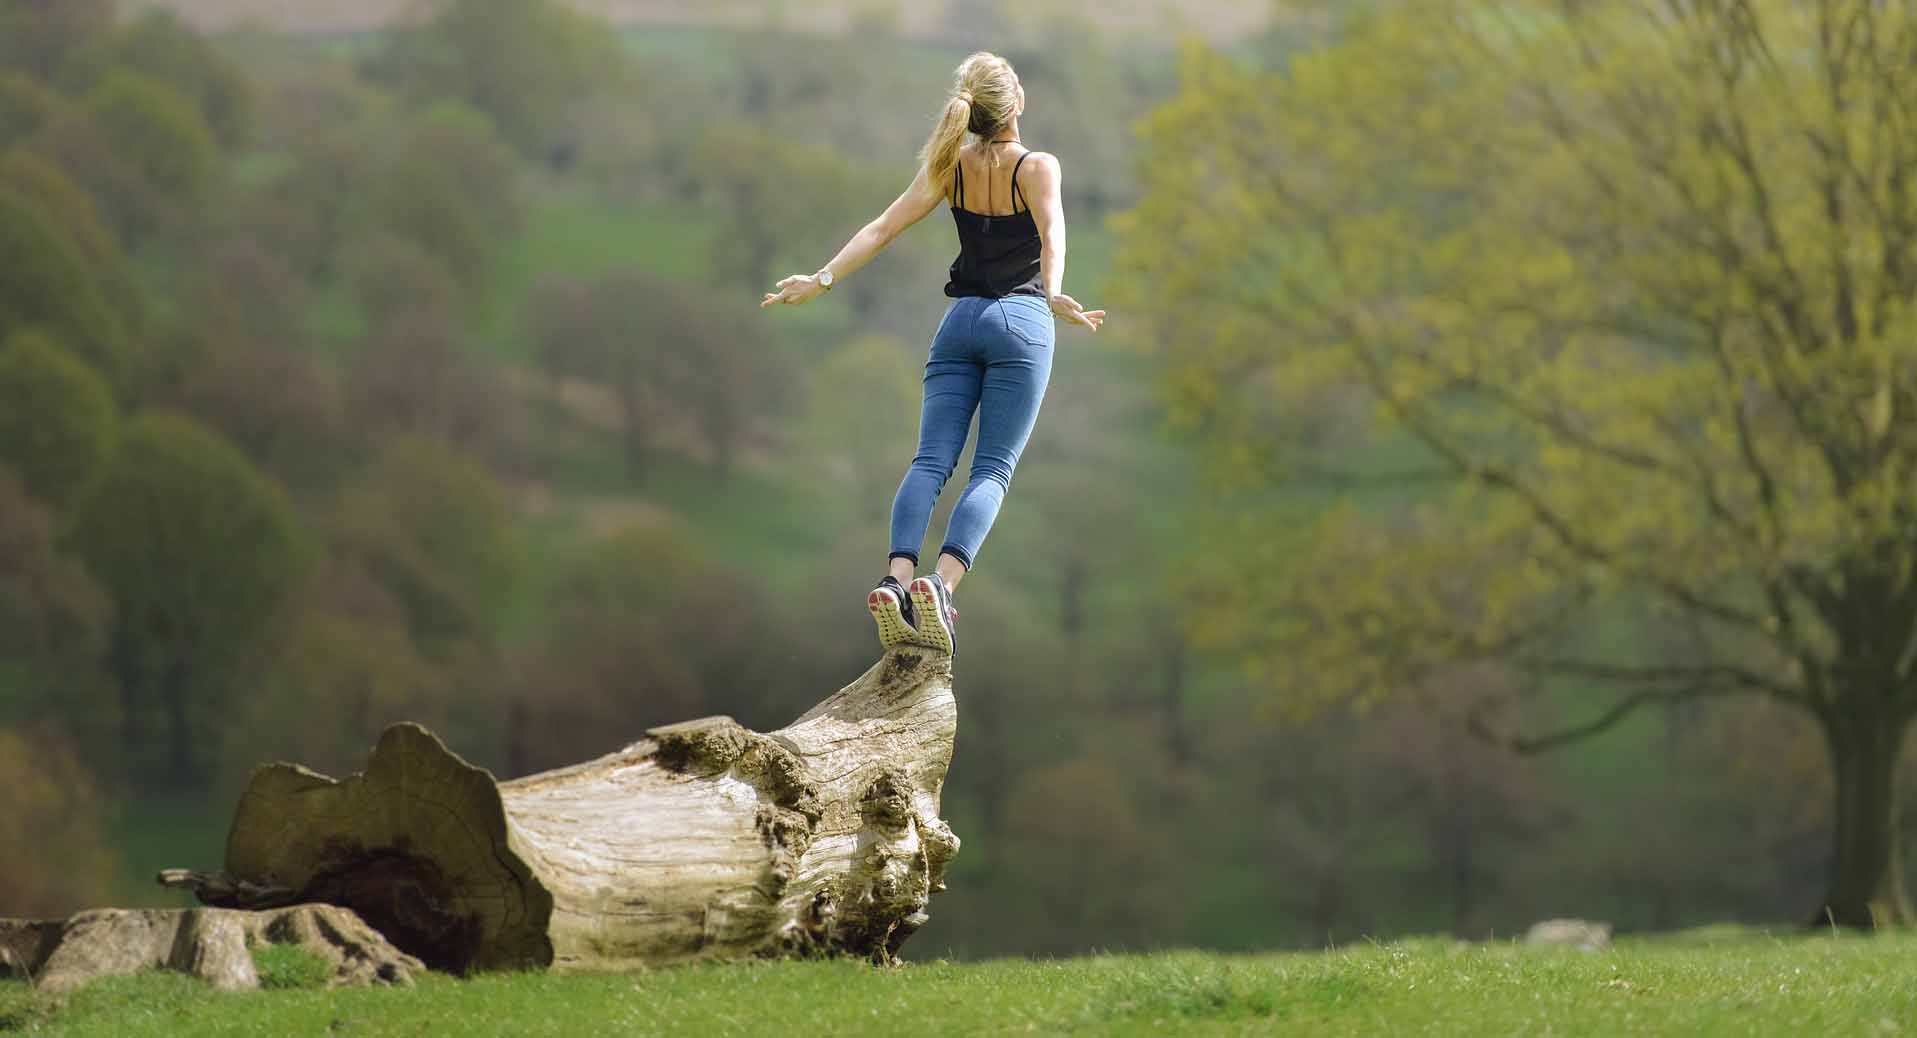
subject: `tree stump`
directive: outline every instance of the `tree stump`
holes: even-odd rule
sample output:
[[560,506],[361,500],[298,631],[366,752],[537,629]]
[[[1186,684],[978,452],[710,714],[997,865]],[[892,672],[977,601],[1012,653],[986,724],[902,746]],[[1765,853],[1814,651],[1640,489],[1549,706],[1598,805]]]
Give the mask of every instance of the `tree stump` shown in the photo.
[[0,977],[24,977],[49,992],[66,992],[98,977],[165,968],[199,977],[224,990],[246,990],[261,986],[249,949],[260,944],[295,944],[316,954],[329,965],[329,986],[376,983],[411,984],[413,972],[424,968],[418,960],[399,951],[351,912],[327,905],[302,905],[267,911],[215,909],[100,909],[79,913],[63,921],[0,920]]
[[339,781],[287,763],[260,767],[237,805],[222,874],[165,873],[162,882],[192,888],[205,903],[238,907],[318,901],[350,908],[399,947],[437,969],[618,969],[706,959],[848,953],[888,962],[916,928],[960,843],[938,815],[940,790],[951,759],[957,719],[949,655],[903,646],[782,730],[761,734],[718,716],[652,729],[637,744],[588,762],[503,783],[458,757],[417,724],[387,728],[363,772]]

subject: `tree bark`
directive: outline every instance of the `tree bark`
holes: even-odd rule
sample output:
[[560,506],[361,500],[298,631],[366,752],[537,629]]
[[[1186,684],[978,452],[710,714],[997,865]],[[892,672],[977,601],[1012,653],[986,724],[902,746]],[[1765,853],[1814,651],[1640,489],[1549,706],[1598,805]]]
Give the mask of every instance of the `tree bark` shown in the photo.
[[1823,719],[1835,777],[1834,844],[1826,903],[1812,924],[1871,928],[1907,925],[1917,920],[1905,888],[1895,777],[1907,725],[1901,718],[1883,717],[1873,712],[1853,711]]
[[169,773],[171,782],[177,787],[184,788],[193,785],[195,777],[191,761],[192,740],[188,714],[188,681],[185,667],[177,662],[168,665],[163,681],[162,695],[167,714],[169,738]]
[[208,903],[235,906],[314,900],[351,908],[403,950],[443,970],[537,968],[614,969],[716,958],[849,953],[887,962],[926,919],[925,907],[960,843],[938,815],[940,789],[950,762],[957,723],[949,656],[914,647],[891,650],[863,676],[781,730],[761,735],[720,716],[652,729],[646,739],[596,760],[503,783],[454,755],[424,728],[404,723],[387,729],[363,772],[340,782],[285,763],[259,768],[239,803],[227,846],[224,875],[181,879]]

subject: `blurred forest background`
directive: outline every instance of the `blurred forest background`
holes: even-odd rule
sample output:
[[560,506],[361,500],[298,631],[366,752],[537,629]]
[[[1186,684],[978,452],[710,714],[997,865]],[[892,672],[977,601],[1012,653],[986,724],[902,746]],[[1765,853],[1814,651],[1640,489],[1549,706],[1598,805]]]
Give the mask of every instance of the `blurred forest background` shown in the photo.
[[[1274,290],[1261,263],[1326,264],[1328,254],[1273,233],[1273,251],[1193,245],[1172,206],[1244,227],[1301,228],[1307,208],[1255,212],[1257,155],[1202,151],[1199,129],[1364,161],[1350,140],[1283,136],[1270,84],[1295,74],[1327,113],[1430,89],[1382,71],[1417,26],[1324,5],[1178,4],[1197,31],[1174,40],[1151,11],[1101,27],[1070,3],[854,3],[819,23],[781,18],[782,4],[573,6],[542,0],[347,5],[341,25],[250,23],[237,3],[0,0],[0,915],[175,902],[151,880],[161,866],[218,867],[230,808],[253,765],[278,758],[345,775],[390,721],[420,720],[465,757],[508,778],[610,752],[657,724],[724,712],[757,729],[779,726],[866,668],[876,652],[863,594],[881,571],[889,500],[914,446],[918,378],[956,240],[937,212],[819,305],[767,314],[756,302],[779,275],[813,270],[904,187],[957,61],[979,47],[1011,58],[1029,94],[1023,139],[1062,158],[1071,232],[1066,290],[1112,317],[1097,338],[1062,328],[1054,384],[1009,502],[963,594],[959,740],[943,811],[965,844],[914,950],[970,956],[1183,945],[1252,950],[1405,933],[1508,934],[1545,915],[1577,914],[1653,930],[1724,920],[1800,924],[1825,890],[1832,837],[1832,767],[1812,715],[1776,698],[1671,694],[1552,754],[1516,755],[1469,731],[1494,677],[1467,666],[1402,679],[1365,653],[1418,655],[1370,632],[1397,592],[1385,544],[1327,535],[1327,522],[1418,546],[1425,571],[1476,566],[1415,518],[1449,490],[1411,477],[1433,452],[1357,417],[1365,408],[1301,375],[1317,410],[1280,400],[1252,343],[1328,334],[1226,309],[1191,325],[1178,293],[1242,289],[1304,313],[1305,289]],[[1375,599],[1329,614],[1342,655],[1263,637],[1298,622],[1288,599],[1243,594],[1293,564],[1328,596],[1347,574]],[[1686,651],[1654,615],[1613,599],[1583,643],[1624,664]],[[1541,730],[1601,713],[1612,674],[1570,669],[1533,690],[1521,719]],[[1428,190],[1436,214],[1463,197],[1387,151],[1374,192]],[[1447,244],[1492,269],[1561,269],[1477,239]],[[1455,138],[1434,169],[1479,141],[1440,112],[1415,131]]]

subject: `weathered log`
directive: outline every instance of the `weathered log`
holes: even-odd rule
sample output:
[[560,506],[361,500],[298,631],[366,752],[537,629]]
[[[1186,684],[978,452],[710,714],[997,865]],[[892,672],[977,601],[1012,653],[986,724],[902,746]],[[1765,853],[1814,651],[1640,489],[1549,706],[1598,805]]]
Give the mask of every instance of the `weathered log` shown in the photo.
[[847,953],[887,961],[926,919],[925,907],[960,843],[937,814],[957,724],[949,656],[914,647],[891,650],[864,675],[783,729],[761,735],[719,716],[652,729],[643,740],[593,761],[503,783],[451,753],[426,729],[403,723],[386,730],[363,772],[340,782],[287,763],[257,769],[235,812],[222,875],[170,872],[164,880],[193,888],[206,902],[241,906],[297,900],[349,906],[401,948],[439,969],[614,969],[716,958]]
[[347,909],[326,905],[301,905],[268,911],[247,911],[213,908],[179,909],[101,909],[82,912],[62,921],[0,920],[0,977],[26,978],[48,992],[68,991],[98,977],[162,968],[197,976],[224,990],[256,989],[261,983],[249,949],[262,944],[292,944],[313,952],[329,965],[329,986],[378,983],[411,985],[413,973],[425,968],[419,960],[401,952]]

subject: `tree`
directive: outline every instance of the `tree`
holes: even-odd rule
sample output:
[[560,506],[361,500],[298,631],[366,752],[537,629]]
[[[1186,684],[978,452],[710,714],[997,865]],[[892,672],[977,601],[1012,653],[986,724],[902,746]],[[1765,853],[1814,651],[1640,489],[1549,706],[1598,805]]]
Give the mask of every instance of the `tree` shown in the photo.
[[[717,276],[754,290],[771,284],[785,255],[829,255],[857,227],[852,221],[872,218],[896,193],[911,174],[881,177],[872,170],[847,161],[835,150],[815,143],[798,143],[792,135],[768,132],[765,127],[744,123],[727,123],[705,128],[692,155],[708,202],[725,218],[712,246]],[[795,209],[791,203],[794,198],[808,199],[808,204]]]
[[290,144],[291,169],[240,199],[238,222],[263,240],[307,280],[318,281],[333,277],[345,264],[339,262],[368,205],[364,202],[375,176],[379,155],[365,133],[328,126]]
[[624,62],[611,25],[547,0],[439,0],[431,17],[419,25],[393,33],[389,45],[365,65],[370,77],[420,99],[459,101],[489,115],[504,137],[529,158],[561,168],[571,165],[587,142],[576,125],[579,110],[599,92],[618,84]]
[[392,443],[340,492],[333,522],[335,549],[342,559],[362,567],[403,604],[413,637],[427,653],[444,655],[452,642],[475,640],[488,643],[497,631],[516,571],[518,557],[510,507],[503,490],[481,464],[433,440],[409,436]]
[[0,70],[0,148],[6,148],[31,137],[53,121],[65,103],[59,94],[21,73]]
[[211,130],[192,101],[167,84],[130,72],[116,71],[102,78],[68,111],[43,133],[36,145],[58,160],[62,169],[84,186],[122,242],[137,243],[182,223],[207,196],[220,172],[218,150]]
[[119,857],[102,824],[108,806],[98,784],[60,732],[36,726],[29,729],[0,728],[0,867],[9,880],[0,891],[0,911],[42,918],[102,899],[113,889]]
[[117,148],[162,195],[170,199],[192,201],[205,192],[217,170],[218,156],[204,118],[179,91],[159,81],[129,73],[112,73],[89,91],[86,99],[87,107]]
[[411,241],[453,275],[468,300],[477,303],[487,298],[502,239],[518,227],[523,211],[515,161],[484,117],[469,109],[443,104],[393,130],[401,136],[389,161],[380,168],[370,201],[370,218],[377,231]]
[[676,360],[670,392],[688,412],[705,445],[708,463],[720,474],[727,474],[746,449],[776,441],[781,423],[794,402],[791,388],[798,379],[789,353],[769,348],[764,316],[748,309],[726,308],[702,298],[685,301],[673,322],[653,330],[659,338],[654,348],[662,350]]
[[18,148],[0,153],[0,184],[45,208],[47,212],[55,216],[107,294],[107,305],[119,312],[129,327],[138,327],[141,314],[141,300],[123,249],[101,222],[97,208],[84,191],[69,178],[55,162],[34,151]]
[[369,454],[396,434],[434,438],[491,459],[511,451],[515,443],[517,403],[509,394],[498,369],[477,354],[456,314],[463,290],[452,274],[416,242],[382,234],[364,245],[356,257],[354,288],[369,312],[371,328],[350,357],[345,388],[348,413]]
[[118,247],[101,228],[86,197],[45,160],[15,151],[0,157],[0,276],[0,338],[25,327],[39,327],[94,365],[117,390],[127,388],[133,367],[131,335],[139,319],[140,303]]
[[807,405],[796,437],[806,459],[849,489],[861,518],[878,519],[889,513],[892,495],[910,457],[911,447],[901,434],[900,414],[910,414],[919,393],[919,366],[903,343],[889,336],[865,335],[847,342],[807,373]]
[[[540,629],[519,668],[524,720],[515,736],[514,770],[554,766],[584,753],[604,752],[620,745],[619,734],[676,717],[724,713],[742,716],[777,712],[784,704],[766,702],[784,670],[785,655],[767,647],[787,644],[773,614],[752,596],[739,594],[746,577],[716,561],[685,531],[663,523],[624,529],[607,538],[579,546],[558,562],[547,592]],[[701,628],[714,615],[724,615],[732,628],[753,631],[754,647],[703,638]]]
[[118,416],[112,393],[105,381],[84,362],[58,349],[47,336],[22,330],[0,344],[0,463],[14,466],[30,494],[59,507],[74,501],[98,473],[112,444]]
[[71,541],[118,606],[109,647],[111,666],[122,688],[127,755],[138,759],[149,711],[160,709],[166,722],[166,775],[184,785],[201,780],[223,726],[214,722],[226,705],[236,667],[254,649],[304,568],[304,536],[281,487],[252,467],[236,447],[188,417],[151,411],[132,419],[104,476],[74,508]]
[[3,0],[0,4],[0,67],[20,68],[43,81],[51,81],[71,55],[109,28],[113,20],[116,6],[113,0]]
[[[343,603],[336,594],[322,593],[302,610],[286,644],[262,676],[258,692],[241,705],[238,725],[250,733],[243,753],[232,753],[228,768],[241,780],[263,760],[300,760],[318,768],[352,771],[385,726],[401,719],[418,719],[446,709],[476,711],[470,691],[459,689],[451,672],[427,658],[411,637],[406,610],[360,568],[337,559],[327,567],[327,583],[343,582],[358,593]],[[341,607],[371,600],[375,607],[371,613],[354,613]],[[327,587],[328,593],[348,589]]]
[[[1214,470],[1242,513],[1204,634],[1244,655],[1301,710],[1416,688],[1466,664],[1496,662],[1520,684],[1479,704],[1477,727],[1515,749],[1538,750],[1602,731],[1643,706],[1749,692],[1804,710],[1823,730],[1836,780],[1828,888],[1817,918],[1855,926],[1910,923],[1893,775],[1917,699],[1917,487],[1916,156],[1902,43],[1917,26],[1917,7],[1836,0],[1690,5],[1422,0],[1370,12],[1338,43],[1270,74],[1248,71],[1195,47],[1183,59],[1184,88],[1145,123],[1144,201],[1125,218],[1124,282],[1158,323],[1173,417],[1210,447]],[[1514,735],[1527,698],[1581,696],[1589,715],[1556,731]]]
[[534,292],[531,325],[543,368],[554,377],[584,377],[608,387],[619,402],[629,471],[640,476],[664,429],[687,424],[703,439],[713,466],[726,471],[742,448],[767,437],[785,402],[789,366],[778,353],[765,349],[761,322],[738,318],[694,296],[688,286],[637,270],[612,274],[591,282],[548,280]]
[[14,472],[0,463],[0,720],[41,722],[50,716],[68,720],[71,733],[86,739],[102,714],[97,695],[103,688],[101,664],[114,605],[81,563],[59,552],[54,514],[40,501],[31,496]]
[[222,147],[231,151],[245,142],[253,106],[250,87],[241,72],[176,14],[162,10],[149,10],[95,38],[65,65],[61,78],[69,84],[83,89],[116,70],[133,72],[170,86],[192,102]]

